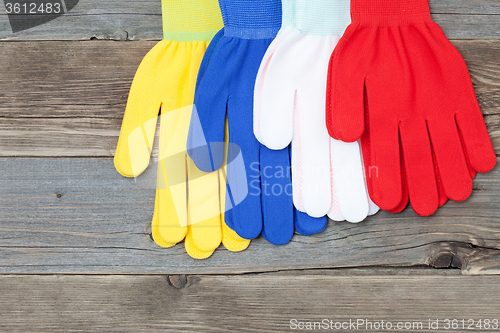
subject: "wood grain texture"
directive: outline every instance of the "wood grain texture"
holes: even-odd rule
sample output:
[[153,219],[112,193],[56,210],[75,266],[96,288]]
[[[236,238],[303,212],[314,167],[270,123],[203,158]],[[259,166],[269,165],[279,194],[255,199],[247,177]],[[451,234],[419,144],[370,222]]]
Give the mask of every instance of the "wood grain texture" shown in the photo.
[[296,235],[290,244],[283,246],[273,246],[261,238],[253,241],[248,249],[240,253],[231,253],[221,247],[210,259],[199,261],[192,259],[186,254],[182,243],[171,249],[160,249],[150,238],[150,226],[154,202],[154,190],[140,186],[133,180],[121,177],[114,169],[112,160],[103,158],[1,158],[0,163],[0,268],[0,273],[81,273],[110,274],[163,273],[167,274],[234,273],[316,268],[328,268],[385,265],[390,266],[404,266],[427,265],[432,267],[461,269],[464,274],[500,274],[500,165],[490,173],[478,175],[475,180],[473,195],[463,203],[449,202],[430,218],[418,217],[410,208],[397,215],[381,212],[359,224],[331,222],[324,233],[308,237]]
[[126,0],[88,0],[80,1],[76,7],[66,14],[52,21],[34,28],[16,33],[12,32],[4,7],[0,5],[0,39],[10,40],[87,40],[92,38],[112,40],[162,39],[161,0],[134,1]]
[[[329,271],[280,274],[259,274],[243,276],[214,276],[198,275],[177,277],[167,276],[18,276],[14,275],[0,276],[0,330],[8,332],[166,332],[290,332],[290,320],[320,322],[324,320],[338,322],[361,319],[371,321],[422,323],[423,329],[409,332],[450,332],[444,329],[444,319],[499,319],[500,300],[497,296],[500,292],[500,285],[497,277],[469,277],[445,276],[411,271],[401,274],[374,270],[368,275],[352,272],[345,274]],[[440,320],[440,330],[428,330],[428,320]],[[186,281],[181,285],[175,286],[171,283],[173,279]],[[368,332],[373,330],[367,330],[360,326],[360,331]]]
[[[89,41],[82,42],[0,42],[0,145],[0,156],[76,156],[109,157],[113,156],[131,82],[138,66],[145,54],[155,45],[155,41],[129,42]],[[497,152],[500,153],[500,40],[475,40],[471,41],[453,41],[467,62],[483,113]]]
[[[324,233],[309,237],[297,235],[287,246],[274,246],[259,238],[243,253],[231,253],[220,247],[210,259],[199,261],[191,259],[180,244],[171,249],[160,249],[150,238],[150,224],[154,201],[154,190],[119,176],[114,169],[112,159],[132,78],[142,58],[162,36],[160,1],[83,0],[68,14],[42,26],[13,34],[4,11],[0,4],[0,208],[0,275],[0,293],[0,331],[11,332],[235,332],[266,332],[287,331],[292,317],[302,321],[365,319],[373,321],[423,321],[441,319],[440,329],[431,332],[444,332],[443,319],[497,319],[500,308],[498,278],[491,276],[459,276],[500,274],[500,167],[475,179],[473,196],[463,203],[449,202],[430,218],[420,218],[409,208],[397,215],[382,212],[358,225],[331,222]],[[464,56],[470,70],[478,99],[496,150],[500,155],[500,0],[430,0],[432,16]]]
[[145,54],[154,46],[157,42],[96,42],[6,42],[0,43],[0,70],[3,74],[0,80],[0,145],[4,156],[113,156],[129,90],[135,72]]
[[485,1],[481,0],[429,0],[430,5],[431,13],[438,14],[452,14],[491,15],[491,16],[500,14],[500,1],[496,0],[489,0]]
[[[112,40],[130,40],[161,39],[162,35],[161,24],[161,6],[159,0],[136,1],[124,0],[115,1],[107,0],[90,0],[86,1],[80,1],[78,5],[65,15],[43,25],[22,32],[12,33],[4,6],[0,7],[0,39],[7,40],[87,40],[92,38]],[[461,39],[484,38],[500,38],[499,20],[500,10],[500,0],[430,0],[431,12],[435,21],[440,24],[449,38]]]

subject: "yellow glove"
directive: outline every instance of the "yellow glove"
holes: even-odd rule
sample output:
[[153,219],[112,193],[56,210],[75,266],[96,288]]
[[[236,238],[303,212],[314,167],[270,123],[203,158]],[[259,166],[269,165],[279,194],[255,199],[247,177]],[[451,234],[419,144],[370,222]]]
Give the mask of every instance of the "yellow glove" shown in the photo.
[[117,171],[125,177],[135,177],[141,174],[149,164],[156,129],[158,112],[160,112],[160,153],[158,165],[158,176],[152,230],[153,238],[157,244],[163,247],[170,247],[186,238],[185,244],[188,254],[194,258],[200,259],[209,257],[222,241],[230,251],[240,251],[246,248],[250,242],[227,232],[224,222],[224,211],[225,181],[221,171],[208,174],[200,172],[186,153],[186,143],[198,70],[209,41],[222,26],[221,14],[216,0],[167,1],[162,0],[164,39],[149,51],[138,68],[131,87],[114,160]]

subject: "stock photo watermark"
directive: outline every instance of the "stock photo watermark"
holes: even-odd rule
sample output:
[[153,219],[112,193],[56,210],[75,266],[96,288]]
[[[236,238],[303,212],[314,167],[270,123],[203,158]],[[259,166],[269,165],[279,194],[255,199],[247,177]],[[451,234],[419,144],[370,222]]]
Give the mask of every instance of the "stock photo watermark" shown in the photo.
[[[227,211],[241,203],[248,195],[247,179],[245,167],[239,146],[231,143],[223,142],[212,142],[208,144],[205,139],[197,115],[193,113],[193,105],[163,113],[161,116],[150,119],[134,129],[128,137],[128,144],[130,155],[130,162],[136,184],[139,188],[156,189],[162,197],[172,203],[171,209],[174,209],[182,226],[193,224],[207,220]],[[191,127],[197,132],[192,140],[188,140],[188,132]],[[218,156],[222,157],[221,164],[214,168],[214,160]],[[189,149],[185,143],[191,142]],[[143,161],[149,161],[149,165],[145,165]]]
[[499,319],[429,319],[422,321],[408,321],[372,320],[357,318],[359,319],[350,319],[341,321],[328,319],[323,319],[319,321],[303,321],[296,319],[290,319],[289,324],[289,329],[294,330],[303,330],[310,331],[314,330],[323,331],[366,331],[370,332],[377,331],[411,331],[434,330],[464,331],[462,330],[494,331],[499,330]]
[[[182,224],[192,224],[206,220],[229,210],[241,203],[248,196],[294,196],[293,184],[297,184],[309,194],[321,193],[334,190],[337,195],[350,196],[366,193],[365,173],[356,165],[343,164],[342,167],[326,166],[321,167],[310,163],[305,163],[300,166],[300,174],[295,174],[291,165],[266,165],[258,161],[248,161],[237,144],[225,142],[207,142],[195,107],[191,105],[183,108],[166,112],[141,124],[131,131],[128,140],[131,167],[137,186],[141,188],[155,189],[172,203]],[[349,180],[349,188],[336,188],[332,179]],[[370,173],[376,175],[379,170],[375,167],[370,167]],[[301,181],[305,179],[320,179],[321,181],[312,182]]]
[[44,24],[64,15],[74,8],[78,4],[79,0],[8,0],[4,0],[5,11],[8,16],[11,28],[13,33],[23,31]]
[[[250,164],[249,181],[250,186],[249,195],[260,196],[279,196],[284,193],[289,196],[293,196],[293,186],[291,182],[285,185],[280,182],[276,182],[276,180],[297,177],[297,174],[294,174],[292,166],[273,166],[263,165],[259,162],[253,162]],[[357,184],[345,189],[335,188],[336,194],[346,196],[366,193],[364,177],[364,172],[359,173],[353,161],[353,165],[345,164],[341,167],[330,167],[324,168],[311,164],[301,166],[301,177],[305,179],[347,179],[351,180],[351,184]],[[308,184],[301,184],[300,186],[307,189],[309,193],[321,193],[323,187],[336,186],[329,181],[319,183],[315,182]],[[370,167],[370,173],[378,177],[378,167]],[[347,191],[350,193],[343,193],[342,191]],[[357,179],[361,181],[352,181]]]

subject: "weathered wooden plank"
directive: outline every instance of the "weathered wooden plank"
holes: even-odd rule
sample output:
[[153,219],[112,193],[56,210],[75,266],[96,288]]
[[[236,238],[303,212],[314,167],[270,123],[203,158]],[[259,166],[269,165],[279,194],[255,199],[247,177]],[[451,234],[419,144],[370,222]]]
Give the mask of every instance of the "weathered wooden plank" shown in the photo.
[[497,0],[488,1],[478,0],[430,0],[429,3],[430,3],[431,13],[438,14],[469,14],[476,15],[480,14],[489,15],[496,15],[500,14],[500,2]]
[[133,77],[143,57],[157,42],[152,41],[122,43],[97,41],[95,42],[42,42],[18,43],[8,42],[0,43],[0,69],[2,73],[0,80],[0,142],[5,156],[113,156],[128,94]]
[[[137,42],[124,42],[95,41],[85,42],[0,42],[0,49],[0,141],[0,156],[113,156],[130,85],[136,70],[143,57],[155,43],[151,41]],[[478,41],[454,41],[468,63],[481,107],[496,149],[500,152],[500,40],[482,40]]]
[[[362,320],[371,322],[372,327],[384,321],[384,329],[371,329],[368,323],[359,321],[358,331],[396,332],[399,322],[410,326],[410,331],[433,332],[449,332],[445,320],[458,319],[460,327],[457,331],[462,331],[462,318],[467,329],[469,318],[477,323],[481,318],[482,330],[474,326],[474,331],[496,331],[494,322],[488,329],[484,328],[485,321],[499,320],[500,301],[498,297],[500,286],[496,277],[467,277],[439,275],[409,270],[411,274],[376,270],[371,275],[330,271],[284,274],[279,273],[238,276],[122,276],[83,276],[79,275],[53,276],[22,276],[14,275],[0,276],[0,330],[8,332],[25,332],[27,327],[35,332],[194,332],[287,332],[300,322],[333,322],[332,332],[336,323]],[[438,329],[429,329],[429,320],[438,322]],[[389,322],[393,325],[392,330],[386,328]]]
[[499,15],[479,14],[475,15],[459,14],[433,14],[432,17],[435,22],[439,24],[449,39],[478,39],[499,38],[500,36],[499,25]]
[[[0,39],[9,40],[78,40],[94,38],[120,40],[160,39],[162,35],[161,28],[161,14],[160,1],[132,1],[91,0],[87,1],[80,1],[78,5],[65,15],[45,24],[22,32],[12,33],[4,7],[0,7]],[[430,0],[434,20],[441,25],[449,38],[461,39],[484,38],[500,38],[499,24],[500,6],[500,1],[496,0]]]
[[154,189],[141,188],[132,180],[121,177],[114,169],[112,159],[66,158],[1,158],[0,166],[0,273],[165,273],[169,274],[190,273],[231,273],[313,268],[370,266],[379,265],[406,266],[423,265],[461,268],[465,274],[500,274],[500,165],[488,174],[477,175],[474,192],[468,200],[461,203],[449,202],[430,218],[419,217],[410,209],[396,215],[381,212],[360,224],[330,223],[325,232],[311,237],[295,236],[292,242],[285,246],[272,246],[261,238],[254,241],[246,251],[234,254],[220,248],[209,260],[196,261],[188,257],[182,243],[171,249],[160,249],[150,238],[150,225],[154,201]]
[[78,40],[95,38],[117,40],[162,39],[161,5],[161,1],[157,0],[134,1],[124,0],[91,0],[89,1],[80,1],[77,6],[65,15],[45,24],[21,32],[13,33],[3,6],[0,7],[0,39],[11,40]]

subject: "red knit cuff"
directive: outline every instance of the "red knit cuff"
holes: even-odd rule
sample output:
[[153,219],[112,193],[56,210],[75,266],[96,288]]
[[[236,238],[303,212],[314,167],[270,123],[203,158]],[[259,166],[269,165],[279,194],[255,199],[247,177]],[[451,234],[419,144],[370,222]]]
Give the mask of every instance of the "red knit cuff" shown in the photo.
[[416,22],[427,21],[431,20],[428,0],[351,0],[351,18],[353,23],[358,23],[362,25],[390,26],[397,25],[407,25]]

